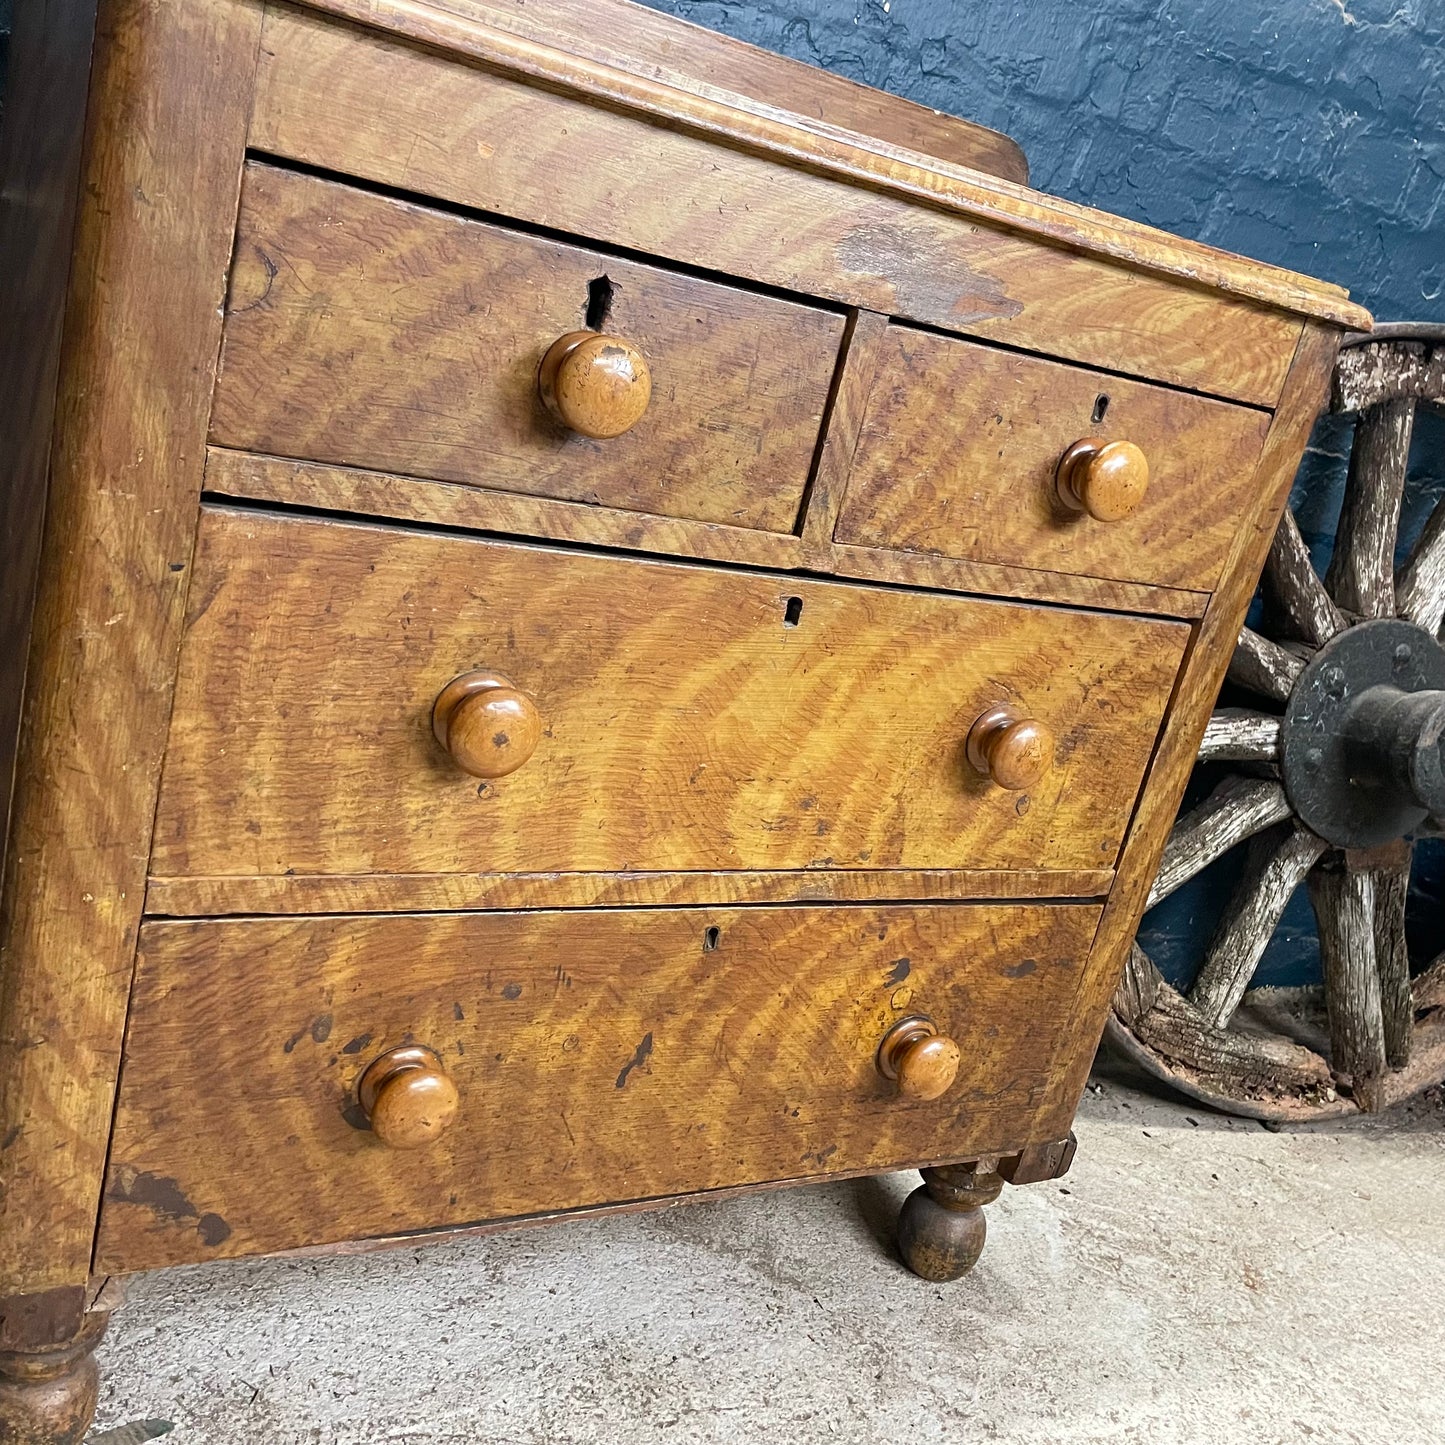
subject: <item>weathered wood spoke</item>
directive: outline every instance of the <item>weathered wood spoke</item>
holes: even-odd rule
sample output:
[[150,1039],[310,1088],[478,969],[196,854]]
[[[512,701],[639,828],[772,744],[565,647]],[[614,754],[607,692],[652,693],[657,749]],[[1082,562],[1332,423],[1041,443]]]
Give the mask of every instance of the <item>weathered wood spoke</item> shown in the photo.
[[1286,509],[1279,526],[1266,564],[1265,581],[1268,589],[1287,621],[1290,631],[1315,647],[1321,646],[1346,626],[1346,621],[1316,572],[1293,511]]
[[1352,450],[1344,503],[1336,531],[1335,549],[1325,583],[1341,608],[1369,617],[1395,616],[1394,554],[1416,403],[1413,398],[1399,397],[1361,413]]
[[1401,1069],[1409,1064],[1414,1021],[1414,1006],[1405,933],[1412,849],[1407,845],[1402,845],[1395,860],[1373,870],[1375,959],[1379,978],[1383,1029],[1387,1061],[1392,1069]]
[[1255,712],[1247,709],[1217,709],[1207,725],[1200,747],[1199,762],[1239,761],[1273,762],[1278,759],[1281,744],[1282,720],[1279,716]]
[[1300,656],[1248,627],[1243,627],[1228,672],[1229,681],[1257,694],[1283,703],[1287,701],[1306,662]]
[[1291,897],[1310,869],[1326,851],[1327,843],[1298,826],[1257,835],[1250,845],[1244,873],[1221,918],[1189,997],[1207,1023],[1222,1029],[1234,1013]]
[[1397,600],[1401,616],[1433,634],[1440,634],[1445,618],[1445,498],[1435,506],[1417,543],[1396,578]]
[[1146,904],[1152,908],[1239,843],[1290,816],[1291,810],[1282,786],[1275,781],[1232,776],[1219,784],[1206,800],[1175,824]]
[[1356,1103],[1367,1112],[1375,1112],[1380,1104],[1379,1082],[1387,1067],[1385,1039],[1375,941],[1375,886],[1373,873],[1341,866],[1323,866],[1310,873],[1310,895],[1317,921],[1329,1017],[1332,1064],[1337,1073],[1351,1076]]

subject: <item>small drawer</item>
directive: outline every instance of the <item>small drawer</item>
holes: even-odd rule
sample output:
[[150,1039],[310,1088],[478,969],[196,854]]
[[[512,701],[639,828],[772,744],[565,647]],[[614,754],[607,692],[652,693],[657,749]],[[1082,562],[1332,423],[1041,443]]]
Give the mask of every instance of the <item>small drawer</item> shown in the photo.
[[[969,560],[1200,591],[1213,590],[1253,490],[1255,468],[1270,420],[1266,412],[897,325],[890,328],[871,394],[836,535],[839,542],[932,553]],[[1071,447],[1090,440],[1133,445],[1080,449],[1072,506],[1060,496],[1059,467]],[[1140,462],[1147,468],[1147,485],[1139,498]]]
[[395,528],[207,508],[201,524],[151,864],[155,877],[836,869],[1112,868],[1190,632],[1176,623],[436,535]]
[[117,1272],[762,1182],[891,1169],[1026,1146],[1100,913],[1096,905],[958,905],[917,908],[746,908],[152,923],[143,928],[96,1268]]
[[[213,441],[242,449],[777,532],[793,529],[805,490],[844,326],[839,314],[629,261],[255,162],[246,171],[212,419]],[[549,353],[560,365],[544,403],[538,373]],[[599,334],[571,352],[553,344],[589,329]]]

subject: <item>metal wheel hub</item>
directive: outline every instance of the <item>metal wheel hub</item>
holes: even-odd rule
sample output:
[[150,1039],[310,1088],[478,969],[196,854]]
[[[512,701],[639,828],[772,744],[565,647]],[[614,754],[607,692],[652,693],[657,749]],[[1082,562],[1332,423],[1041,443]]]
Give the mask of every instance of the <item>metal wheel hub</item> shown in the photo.
[[1377,847],[1416,831],[1432,817],[1445,818],[1445,649],[1426,630],[1402,620],[1378,619],[1361,623],[1337,635],[1314,656],[1299,678],[1287,704],[1280,756],[1283,780],[1290,805],[1306,827],[1335,846],[1361,849]]

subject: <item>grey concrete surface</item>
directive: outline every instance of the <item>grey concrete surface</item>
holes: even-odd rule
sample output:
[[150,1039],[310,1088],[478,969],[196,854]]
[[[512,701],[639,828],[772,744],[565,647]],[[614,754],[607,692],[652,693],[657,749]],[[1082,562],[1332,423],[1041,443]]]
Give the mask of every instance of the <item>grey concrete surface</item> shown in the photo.
[[917,1175],[834,1185],[352,1258],[242,1263],[160,1273],[136,1282],[103,1350],[102,1426],[154,1415],[175,1421],[174,1445],[533,1445],[648,1445],[652,1442],[973,1442],[1305,1445],[1434,1445],[1445,1440],[1445,1112],[1439,1091],[1379,1124],[1278,1133],[1159,1100],[1116,1078],[1092,1085],[1079,1121],[1080,1155],[1066,1180],[1008,1191],[990,1211],[990,1242],[974,1274],[954,1286],[927,1286],[902,1270],[886,1241],[892,1214]]

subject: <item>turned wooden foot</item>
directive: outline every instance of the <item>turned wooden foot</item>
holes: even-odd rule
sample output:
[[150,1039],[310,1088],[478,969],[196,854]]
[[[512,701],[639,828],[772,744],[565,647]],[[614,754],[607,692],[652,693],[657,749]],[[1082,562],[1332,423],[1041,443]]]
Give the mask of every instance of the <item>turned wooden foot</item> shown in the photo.
[[1005,1182],[993,1168],[977,1162],[922,1170],[924,1184],[910,1195],[901,1210],[897,1230],[898,1247],[905,1264],[918,1276],[936,1282],[955,1280],[970,1270],[981,1255],[987,1235],[983,1206],[996,1200]]
[[93,1351],[105,1330],[109,1316],[103,1312],[84,1313],[74,1297],[81,1292],[65,1290],[0,1302],[0,1445],[79,1445],[90,1425],[97,1403],[99,1379]]

